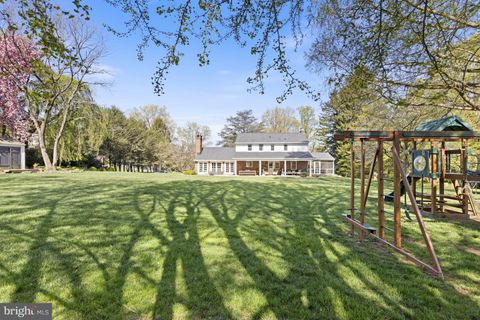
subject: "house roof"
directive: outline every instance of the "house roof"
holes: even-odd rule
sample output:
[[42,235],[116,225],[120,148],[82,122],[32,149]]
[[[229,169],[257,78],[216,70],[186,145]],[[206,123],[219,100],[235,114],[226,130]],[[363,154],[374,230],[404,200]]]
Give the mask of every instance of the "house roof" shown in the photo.
[[466,122],[459,117],[454,116],[447,117],[438,119],[425,122],[416,127],[414,131],[474,131],[474,129]]
[[318,153],[313,152],[311,153],[315,160],[329,160],[333,161],[335,160],[333,156],[326,152],[316,152]]
[[233,159],[238,160],[296,160],[314,160],[310,152],[236,152]]
[[302,133],[241,133],[237,135],[236,142],[237,144],[254,143],[308,143],[306,136]]
[[232,160],[235,154],[235,149],[233,148],[219,147],[204,147],[201,153],[195,156],[195,160]]
[[0,146],[24,146],[25,144],[19,141],[6,137],[0,137]]

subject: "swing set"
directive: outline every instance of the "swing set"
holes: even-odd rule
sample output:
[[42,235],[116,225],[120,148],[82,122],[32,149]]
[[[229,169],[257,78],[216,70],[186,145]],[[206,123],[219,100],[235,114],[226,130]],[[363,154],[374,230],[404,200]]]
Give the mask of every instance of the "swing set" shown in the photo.
[[[436,216],[458,218],[479,217],[479,213],[470,188],[470,181],[480,181],[480,173],[468,171],[468,158],[469,152],[468,145],[469,141],[480,141],[480,132],[470,131],[345,131],[335,135],[335,140],[351,142],[351,172],[350,213],[343,215],[351,226],[351,236],[355,236],[355,228],[360,229],[360,242],[364,241],[367,234],[395,250],[431,274],[439,278],[444,279],[443,273],[431,240],[423,220],[423,215],[428,214]],[[413,211],[432,263],[426,263],[402,248],[402,224],[401,215],[402,207],[401,198],[404,194],[404,209]],[[371,185],[375,171],[375,166],[377,170],[378,190],[377,204],[378,218],[378,229],[365,223],[365,209]],[[384,201],[393,201],[393,243],[385,238],[385,214]],[[355,207],[355,146],[358,142],[360,146],[360,193],[359,212]],[[384,175],[384,143],[392,143],[391,153],[394,164],[393,180]],[[367,142],[376,143],[376,148],[367,179],[365,148]],[[407,173],[409,158],[407,153],[404,167],[400,158],[402,144],[405,152],[411,154],[411,173]],[[384,181],[392,180],[394,189],[392,194],[385,196],[384,187]],[[445,187],[448,180],[452,182],[455,194],[445,194]],[[428,179],[430,183],[430,194],[426,196],[424,188],[424,179]],[[452,142],[457,146],[461,145],[461,149],[446,149],[446,144]],[[453,172],[452,165],[457,160],[460,168],[458,172]],[[420,150],[416,148],[420,145],[428,144],[430,148]],[[421,186],[421,194],[417,192],[419,182]],[[406,196],[411,204],[407,205]],[[413,147],[410,151],[406,148]],[[411,219],[407,212],[407,218]]]

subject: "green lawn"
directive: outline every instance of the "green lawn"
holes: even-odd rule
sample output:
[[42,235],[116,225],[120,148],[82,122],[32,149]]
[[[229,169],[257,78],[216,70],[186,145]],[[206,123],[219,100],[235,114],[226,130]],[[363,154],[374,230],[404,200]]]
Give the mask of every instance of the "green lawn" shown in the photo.
[[[445,283],[425,274],[416,266],[372,240],[364,244],[347,236],[348,227],[339,215],[349,207],[348,192],[349,180],[342,178],[222,178],[132,173],[93,173],[0,175],[0,302],[53,302],[54,319],[374,319],[480,319],[480,223],[425,220],[446,277]],[[415,222],[404,221],[407,249],[426,259],[427,254]],[[369,207],[374,212],[375,198],[371,197]],[[375,226],[375,216],[371,214],[368,221]]]

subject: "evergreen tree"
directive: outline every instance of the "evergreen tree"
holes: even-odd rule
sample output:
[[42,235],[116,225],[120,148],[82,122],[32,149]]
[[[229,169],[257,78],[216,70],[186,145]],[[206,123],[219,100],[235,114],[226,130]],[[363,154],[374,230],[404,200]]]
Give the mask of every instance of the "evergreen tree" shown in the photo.
[[262,127],[254,115],[252,110],[243,110],[238,112],[233,116],[227,118],[227,123],[219,134],[222,140],[218,142],[218,145],[221,145],[225,147],[233,147],[235,143],[237,135],[240,133],[244,133],[257,132],[261,131]]

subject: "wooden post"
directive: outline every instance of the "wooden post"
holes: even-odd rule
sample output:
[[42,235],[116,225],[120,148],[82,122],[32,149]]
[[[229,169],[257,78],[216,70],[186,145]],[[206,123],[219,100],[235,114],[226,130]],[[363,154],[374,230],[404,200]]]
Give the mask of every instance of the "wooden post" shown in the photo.
[[385,222],[384,209],[384,185],[383,162],[383,141],[379,140],[378,143],[378,200],[378,234],[381,239],[385,239],[385,235],[384,226]]
[[[350,201],[351,219],[355,220],[355,156],[354,145],[354,141],[352,141],[351,144],[351,186]],[[351,236],[354,237],[355,232],[354,225],[352,225],[351,228]]]
[[431,181],[431,213],[435,213],[437,210],[437,181],[435,177],[435,176],[438,172],[438,154],[434,153],[433,152],[437,145],[432,142],[431,145],[432,154],[431,161],[432,162],[431,167],[431,176],[432,174]]
[[[400,168],[394,165],[394,243],[397,247],[401,248],[401,195],[400,180],[401,182],[400,173]],[[392,148],[392,152],[394,153],[400,154],[400,147],[399,132],[395,131],[394,134],[394,140]]]
[[442,140],[440,153],[441,161],[441,166],[440,171],[441,169],[439,181],[440,195],[440,202],[439,209],[441,213],[444,213],[445,209],[444,205],[445,197],[444,199],[445,191],[445,181],[446,163],[445,142],[443,141]]
[[[360,174],[361,178],[361,194],[360,213],[360,221],[362,225],[364,225],[365,215],[365,162],[365,142],[362,138],[361,143],[361,165],[360,170],[361,170]],[[360,241],[364,242],[363,241],[365,237],[365,231],[361,229],[360,237]]]
[[[417,180],[418,180],[417,178],[412,176],[412,190],[415,197],[415,199],[417,195],[416,188]],[[413,150],[417,150],[417,143],[415,140],[413,143]],[[413,162],[412,164],[413,167]],[[411,160],[413,161],[413,159]],[[413,171],[413,169],[411,170]],[[411,173],[413,174],[413,172]]]
[[462,138],[461,145],[462,145],[461,152],[461,165],[463,177],[462,189],[462,213],[466,215],[468,215],[468,206],[469,208],[468,199],[468,195],[466,187],[467,181],[468,162],[467,145],[467,141],[463,139]]

